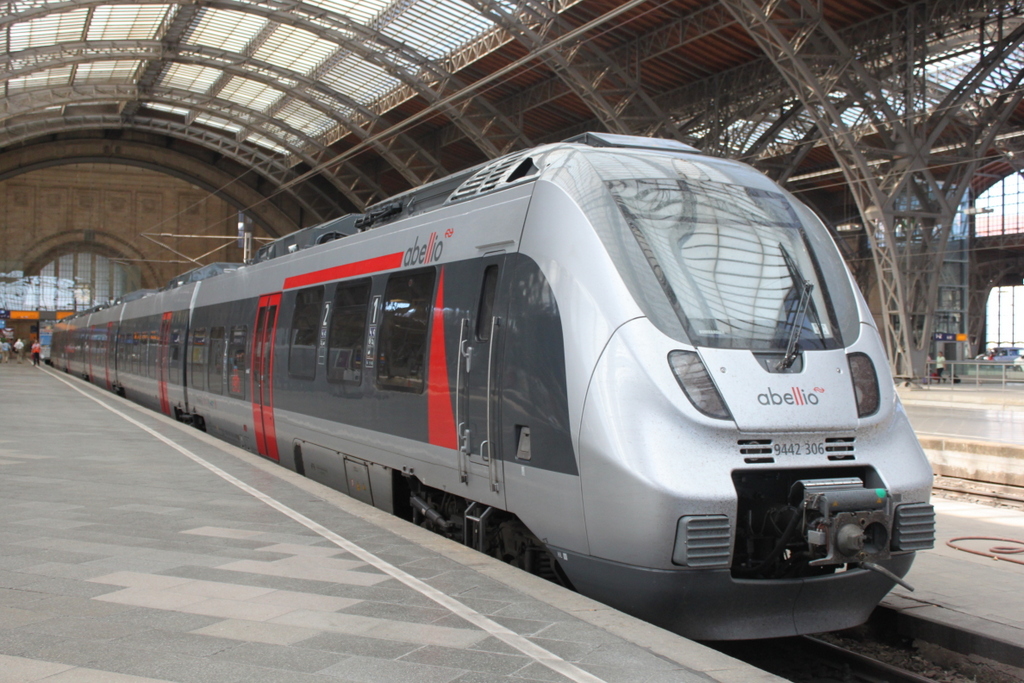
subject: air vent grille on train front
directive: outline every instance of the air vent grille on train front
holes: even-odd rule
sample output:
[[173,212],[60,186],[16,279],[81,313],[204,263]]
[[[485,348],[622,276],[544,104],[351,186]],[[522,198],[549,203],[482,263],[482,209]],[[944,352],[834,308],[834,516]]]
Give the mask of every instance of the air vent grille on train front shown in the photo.
[[728,518],[724,515],[698,515],[681,517],[677,524],[677,533],[672,562],[677,565],[695,567],[728,567],[731,556],[731,530]]
[[893,528],[892,549],[903,551],[914,551],[928,549],[934,547],[935,535],[935,515],[933,506],[926,503],[915,503],[897,506],[896,510]]
[[494,190],[502,183],[516,180],[532,173],[518,169],[519,164],[528,165],[536,171],[530,160],[526,156],[528,152],[519,153],[500,158],[478,171],[455,190],[448,199],[448,203],[454,203],[482,195]]
[[772,455],[772,439],[751,439],[749,440],[738,440],[737,443],[740,448],[741,455]]
[[851,460],[855,459],[854,448],[855,437],[834,437],[825,439],[825,448],[829,460]]

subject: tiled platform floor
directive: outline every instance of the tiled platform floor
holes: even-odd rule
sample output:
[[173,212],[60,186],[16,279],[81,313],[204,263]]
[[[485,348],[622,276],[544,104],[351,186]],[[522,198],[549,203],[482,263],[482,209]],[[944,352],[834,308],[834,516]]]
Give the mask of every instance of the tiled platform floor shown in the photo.
[[139,683],[143,681],[352,683],[516,683],[546,681],[679,683],[781,680],[560,588],[379,512],[277,466],[90,387],[48,370],[10,364],[0,366],[0,655],[0,681]]

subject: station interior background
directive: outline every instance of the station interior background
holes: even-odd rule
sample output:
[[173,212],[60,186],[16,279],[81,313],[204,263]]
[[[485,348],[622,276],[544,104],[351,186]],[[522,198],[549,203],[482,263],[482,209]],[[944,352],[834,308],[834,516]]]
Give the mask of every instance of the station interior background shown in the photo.
[[805,201],[830,227],[880,326],[897,377],[922,376],[924,353],[968,360],[992,346],[1024,346],[1024,221],[1021,216],[1024,103],[1024,3],[983,0],[758,3],[754,0],[517,0],[508,4],[485,0],[309,0],[281,7],[243,0],[214,4],[169,1],[165,4],[74,0],[65,3],[15,2],[0,10],[8,60],[0,65],[0,335],[45,339],[52,322],[142,288],[156,289],[196,265],[244,261],[246,234],[251,246],[384,200],[390,195],[524,147],[561,140],[588,130],[676,138],[704,152],[748,161]]

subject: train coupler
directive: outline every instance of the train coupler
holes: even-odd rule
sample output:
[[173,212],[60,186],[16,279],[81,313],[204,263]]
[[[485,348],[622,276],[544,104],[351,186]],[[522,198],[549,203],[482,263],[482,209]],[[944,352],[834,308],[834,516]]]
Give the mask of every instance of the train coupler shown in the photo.
[[891,531],[893,522],[891,498],[885,488],[866,488],[859,477],[837,479],[803,480],[794,483],[794,493],[802,494],[802,507],[805,518],[805,535],[811,554],[816,558],[808,562],[809,566],[823,566],[870,562],[889,559]]

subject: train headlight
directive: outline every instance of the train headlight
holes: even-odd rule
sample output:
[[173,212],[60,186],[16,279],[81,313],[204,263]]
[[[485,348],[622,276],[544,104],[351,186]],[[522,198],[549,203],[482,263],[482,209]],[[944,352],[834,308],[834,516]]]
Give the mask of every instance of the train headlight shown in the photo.
[[701,413],[717,419],[730,419],[731,415],[722,398],[696,352],[676,350],[669,353],[668,357],[669,363],[679,384],[690,401]]
[[877,376],[874,365],[869,356],[863,353],[853,353],[848,355],[848,361],[857,405],[858,417],[866,417],[874,414],[878,410],[880,402],[880,394]]

